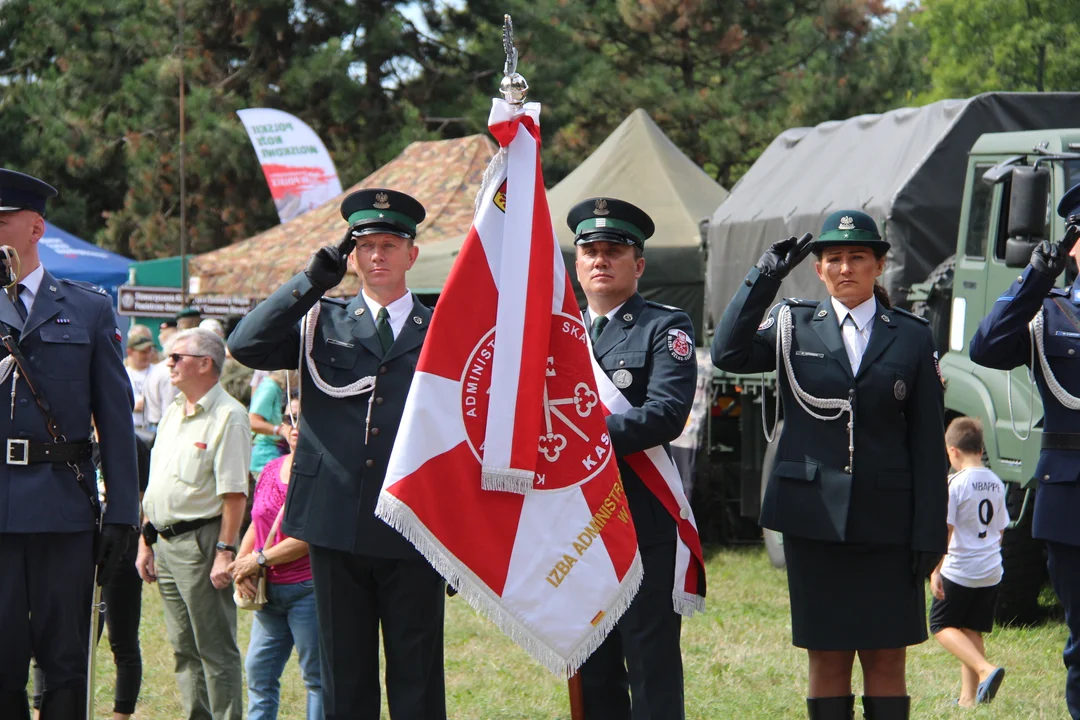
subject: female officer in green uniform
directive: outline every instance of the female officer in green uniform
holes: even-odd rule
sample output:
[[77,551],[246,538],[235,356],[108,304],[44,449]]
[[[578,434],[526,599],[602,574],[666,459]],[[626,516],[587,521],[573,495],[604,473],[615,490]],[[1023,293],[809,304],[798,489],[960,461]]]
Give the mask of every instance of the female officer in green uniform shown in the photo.
[[[827,720],[855,717],[850,673],[857,653],[864,673],[864,717],[879,720],[908,717],[910,704],[905,685],[905,647],[927,640],[923,582],[946,548],[947,464],[943,435],[943,392],[932,334],[925,321],[893,307],[876,279],[882,273],[889,244],[882,240],[870,216],[850,209],[829,215],[816,242],[809,234],[774,243],[745,279],[722,318],[712,341],[712,359],[717,368],[734,373],[778,372],[784,422],[761,513],[761,526],[784,533],[794,644],[809,651],[809,717]],[[824,301],[786,300],[776,305],[759,325],[785,277],[811,251],[818,257],[814,266],[830,297]]]

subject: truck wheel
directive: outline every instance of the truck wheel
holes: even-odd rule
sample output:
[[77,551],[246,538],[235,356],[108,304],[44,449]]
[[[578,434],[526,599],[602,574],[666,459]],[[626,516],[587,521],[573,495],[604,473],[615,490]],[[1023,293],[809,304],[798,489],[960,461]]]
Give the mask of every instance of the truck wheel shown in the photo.
[[[761,499],[763,503],[768,481],[775,463],[778,441],[783,429],[784,420],[782,419],[777,423],[774,433],[774,441],[766,446],[762,467],[762,472],[760,485]],[[766,528],[762,528],[765,547],[771,563],[775,568],[784,568],[786,564],[783,543],[783,534]]]
[[938,352],[943,355],[949,348],[949,337],[951,314],[952,291],[956,260],[955,254],[940,263],[928,276],[924,282],[931,286],[927,300],[914,302],[911,308],[912,313],[927,320],[933,333]]
[[[1016,624],[1027,625],[1040,621],[1044,614],[1040,608],[1038,600],[1042,589],[1048,579],[1044,543],[1031,537],[1034,500],[1033,492],[1024,517],[1016,527],[1005,532],[1002,545],[1003,579],[999,587],[995,618],[998,623],[1004,625]],[[1025,491],[1014,483],[1007,483],[1007,507],[1012,518],[1020,517]]]

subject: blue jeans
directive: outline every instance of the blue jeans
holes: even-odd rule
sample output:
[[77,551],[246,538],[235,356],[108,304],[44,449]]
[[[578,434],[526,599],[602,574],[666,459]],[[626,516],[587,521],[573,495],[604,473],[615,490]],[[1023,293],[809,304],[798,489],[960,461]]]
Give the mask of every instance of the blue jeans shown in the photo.
[[268,601],[262,610],[255,612],[245,664],[247,673],[249,698],[248,720],[277,720],[280,694],[280,678],[295,643],[302,677],[307,689],[307,720],[323,720],[323,710],[317,618],[313,581],[309,580],[290,584],[267,584]]

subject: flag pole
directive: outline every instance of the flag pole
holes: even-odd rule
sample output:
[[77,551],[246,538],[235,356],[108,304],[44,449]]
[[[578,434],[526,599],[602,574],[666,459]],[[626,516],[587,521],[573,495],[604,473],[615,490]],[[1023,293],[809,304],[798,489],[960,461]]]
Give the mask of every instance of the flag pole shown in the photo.
[[[500,84],[500,93],[509,104],[519,107],[524,104],[529,85],[522,76],[517,73],[518,53],[514,44],[514,40],[512,20],[509,14],[504,14],[503,41],[506,58],[504,65],[503,78]],[[576,672],[568,678],[568,690],[571,720],[585,720],[585,715],[583,691],[580,674]]]
[[570,702],[571,720],[585,720],[583,691],[580,674],[576,671],[568,680],[568,686]]

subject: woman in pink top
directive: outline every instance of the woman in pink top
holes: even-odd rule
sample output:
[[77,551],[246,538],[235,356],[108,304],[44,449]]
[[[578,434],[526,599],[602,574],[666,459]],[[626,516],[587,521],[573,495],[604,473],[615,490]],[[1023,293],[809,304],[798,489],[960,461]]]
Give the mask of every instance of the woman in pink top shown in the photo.
[[[252,521],[241,543],[237,559],[230,568],[241,594],[253,598],[258,568],[265,567],[267,577],[267,603],[262,610],[255,612],[245,664],[248,678],[249,701],[248,720],[276,720],[279,706],[280,678],[295,643],[303,681],[307,689],[307,720],[322,720],[323,714],[315,598],[306,542],[285,536],[278,531],[267,549],[268,535],[285,503],[293,455],[289,454],[271,461],[264,466],[256,486],[251,514]],[[283,424],[293,425],[287,437],[291,451],[295,451],[298,434],[298,403],[294,399]]]

